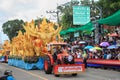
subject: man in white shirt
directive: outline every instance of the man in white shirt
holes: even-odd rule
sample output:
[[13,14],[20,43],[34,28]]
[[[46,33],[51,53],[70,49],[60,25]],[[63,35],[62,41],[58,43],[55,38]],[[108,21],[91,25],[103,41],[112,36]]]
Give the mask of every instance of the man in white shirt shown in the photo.
[[111,59],[112,56],[110,52],[107,54],[107,58],[105,59]]

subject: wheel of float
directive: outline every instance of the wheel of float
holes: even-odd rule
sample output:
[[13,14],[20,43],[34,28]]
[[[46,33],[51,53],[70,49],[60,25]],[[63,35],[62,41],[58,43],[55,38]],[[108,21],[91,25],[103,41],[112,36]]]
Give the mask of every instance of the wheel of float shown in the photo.
[[72,76],[77,76],[77,73],[73,73],[75,74],[72,74]]
[[61,75],[55,74],[54,73],[55,77],[59,77]]
[[45,57],[44,66],[44,70],[46,74],[51,74],[52,72],[52,68],[49,56],[47,56]]

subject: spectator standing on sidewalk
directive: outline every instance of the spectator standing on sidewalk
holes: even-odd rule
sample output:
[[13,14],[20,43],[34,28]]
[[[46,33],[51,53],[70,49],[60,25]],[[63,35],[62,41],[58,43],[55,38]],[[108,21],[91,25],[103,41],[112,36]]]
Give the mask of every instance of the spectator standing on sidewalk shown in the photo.
[[83,50],[83,56],[82,54],[83,60],[83,62],[85,66],[86,69],[87,67],[87,63],[88,55],[85,50],[84,52]]

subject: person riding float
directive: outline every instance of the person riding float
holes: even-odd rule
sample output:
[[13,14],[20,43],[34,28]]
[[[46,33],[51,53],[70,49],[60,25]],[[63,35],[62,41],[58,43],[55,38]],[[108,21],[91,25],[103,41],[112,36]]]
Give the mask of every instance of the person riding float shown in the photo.
[[72,54],[69,53],[68,55],[68,47],[67,46],[63,46],[61,49],[61,51],[57,56],[57,60],[58,64],[62,64],[60,63],[67,64],[73,64],[74,62],[74,58],[73,60],[74,56],[73,58]]

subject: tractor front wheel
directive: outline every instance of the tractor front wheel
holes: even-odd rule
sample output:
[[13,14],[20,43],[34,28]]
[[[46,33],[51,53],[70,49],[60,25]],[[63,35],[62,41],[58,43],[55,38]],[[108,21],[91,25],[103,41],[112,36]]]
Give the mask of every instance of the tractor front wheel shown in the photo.
[[46,74],[51,74],[52,72],[52,67],[49,56],[47,56],[45,57],[44,66],[44,70]]

